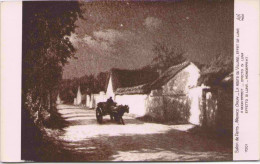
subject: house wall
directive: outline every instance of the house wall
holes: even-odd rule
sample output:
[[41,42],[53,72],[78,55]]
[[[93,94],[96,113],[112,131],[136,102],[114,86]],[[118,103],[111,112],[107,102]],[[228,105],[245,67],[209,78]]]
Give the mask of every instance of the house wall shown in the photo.
[[202,91],[194,90],[191,91],[192,88],[197,85],[197,82],[200,75],[199,70],[195,65],[191,64],[181,71],[173,78],[164,85],[161,89],[157,89],[153,90],[147,95],[116,95],[115,100],[118,104],[125,104],[129,105],[130,109],[130,113],[140,116],[148,115],[156,119],[163,120],[172,121],[178,123],[188,123],[199,124],[200,111],[199,104],[199,100]]
[[106,100],[107,96],[106,96],[105,92],[100,92],[99,94],[95,94],[87,95],[86,98],[86,106],[90,108],[96,108],[98,103],[101,102],[107,101]]
[[80,105],[82,102],[82,97],[80,89],[80,86],[78,89],[76,100],[76,105]]
[[176,96],[170,95],[172,96],[164,96],[164,100],[165,116],[165,120],[174,122],[180,124],[182,124],[189,123],[190,115],[190,103],[189,99],[186,95],[180,96]]
[[198,80],[200,76],[200,72],[198,68],[193,64],[191,64],[182,70],[175,76],[170,80],[163,86],[162,85],[163,91],[163,95],[188,95],[191,88],[197,85]]
[[75,97],[74,100],[73,104],[76,105],[77,105],[77,99]]
[[169,121],[172,121],[178,123],[188,123],[199,124],[199,113],[198,115],[199,109],[199,93],[192,90],[193,87],[197,85],[197,82],[200,76],[200,72],[198,68],[193,64],[191,63],[190,65],[185,68],[181,71],[164,85],[163,87],[162,85],[162,93],[165,115],[165,119]]
[[128,105],[129,107],[129,113],[133,114],[137,116],[144,116],[146,113],[146,100],[148,96],[149,95],[143,94],[136,94],[134,95],[116,95],[115,97],[115,101],[116,101],[118,105]]
[[95,108],[95,97],[93,93],[92,95],[91,93],[90,98],[89,108]]
[[194,87],[189,90],[189,95],[188,95],[190,103],[190,113],[189,122],[196,125],[201,125],[202,123],[202,92],[204,87],[203,87],[197,86],[199,87]]
[[99,102],[105,102],[107,100],[106,96],[104,92],[100,92],[99,94],[94,94],[95,102],[95,108]]
[[159,120],[163,120],[165,116],[164,105],[164,103],[162,95],[162,90],[160,89],[156,89],[158,90],[152,90],[148,97],[146,101],[146,115],[150,116],[151,117]]
[[91,99],[90,95],[86,95],[86,107],[90,107],[90,103]]

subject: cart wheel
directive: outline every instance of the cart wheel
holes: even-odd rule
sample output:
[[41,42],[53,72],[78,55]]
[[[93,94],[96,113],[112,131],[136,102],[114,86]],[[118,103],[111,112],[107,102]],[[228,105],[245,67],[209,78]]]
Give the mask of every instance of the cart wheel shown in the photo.
[[103,118],[102,113],[100,108],[98,107],[96,110],[96,114],[97,122],[100,124],[102,124]]

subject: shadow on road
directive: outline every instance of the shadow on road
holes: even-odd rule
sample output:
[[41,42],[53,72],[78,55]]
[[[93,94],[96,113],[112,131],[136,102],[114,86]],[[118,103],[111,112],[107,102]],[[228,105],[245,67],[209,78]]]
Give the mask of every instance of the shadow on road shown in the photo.
[[54,142],[56,145],[56,149],[60,148],[60,153],[48,151],[48,153],[43,155],[46,157],[46,161],[65,161],[69,162],[96,161],[109,161],[113,160],[120,161],[144,161],[148,160],[157,161],[217,161],[222,160],[227,161],[232,160],[232,147],[228,148],[218,144],[214,141],[200,136],[195,136],[189,133],[175,130],[171,130],[166,133],[158,134],[130,135],[114,136],[101,135],[97,138],[94,138],[77,142]]
[[[149,123],[128,117],[124,118],[126,125],[119,125],[115,122],[110,120],[109,116],[104,118],[104,123],[100,125],[96,120],[94,111],[85,111],[83,110],[75,112],[69,110],[55,116],[59,118],[53,120],[52,124],[59,119],[65,121],[59,126],[64,125],[63,130],[56,133],[52,130],[52,134],[44,137],[43,143],[38,148],[39,159],[36,161],[49,162],[73,162],[96,161],[228,161],[232,160],[232,144],[220,144],[216,138],[207,136],[207,133],[202,132],[195,128],[188,130],[186,130],[193,126],[181,125],[170,125]],[[63,139],[59,137],[65,137]]]

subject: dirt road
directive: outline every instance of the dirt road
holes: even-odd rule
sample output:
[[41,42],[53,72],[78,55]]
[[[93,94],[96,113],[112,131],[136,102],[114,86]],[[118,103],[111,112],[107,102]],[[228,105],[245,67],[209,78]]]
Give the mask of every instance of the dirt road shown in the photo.
[[110,120],[109,116],[104,117],[104,124],[101,125],[97,123],[95,115],[95,110],[91,110],[86,108],[67,105],[59,105],[57,108],[62,117],[68,122],[68,126],[64,128],[62,132],[58,132],[54,135],[52,131],[49,135],[55,139],[53,141],[59,148],[60,153],[56,160],[65,161],[100,161],[98,160],[112,161],[185,161],[232,160],[232,148],[220,144],[215,140],[188,132],[189,129],[193,128],[193,125],[167,125],[155,123],[149,123],[138,120],[126,115],[123,117],[126,125],[120,125]]

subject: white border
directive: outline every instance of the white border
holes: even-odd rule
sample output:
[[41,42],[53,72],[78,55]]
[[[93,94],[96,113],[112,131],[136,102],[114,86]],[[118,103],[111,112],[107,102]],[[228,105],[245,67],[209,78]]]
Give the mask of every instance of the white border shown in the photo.
[[[234,13],[234,108],[233,137],[233,160],[259,160],[259,0],[235,0]],[[244,53],[245,56],[248,56],[248,94],[249,92],[248,101],[248,114],[241,113],[241,101],[239,96],[239,114],[239,123],[235,123],[236,108],[235,106],[236,102],[236,97],[237,93],[235,92],[236,74],[236,55],[237,42],[235,38],[239,39],[239,54]],[[239,141],[235,141],[236,134],[235,136],[237,126]],[[243,19],[237,19],[237,14],[243,17]],[[239,88],[243,88],[242,83],[240,83]],[[237,29],[239,29],[239,37],[237,35]],[[239,67],[243,63],[240,59]],[[239,153],[234,151],[239,150]]]
[[1,5],[1,161],[8,162],[16,162],[21,161],[21,74],[22,54],[21,56],[22,50],[22,2],[2,2]]
[[[0,101],[1,109],[1,153],[0,151],[1,161],[10,162],[16,162],[21,161],[21,72],[22,34],[22,1],[18,2],[1,2],[1,72],[1,103]],[[235,0],[235,18],[237,13],[240,14],[242,13],[246,16],[244,22],[240,22],[235,19],[234,32],[237,27],[241,29],[240,34],[242,35],[240,39],[242,40],[240,50],[250,54],[249,80],[250,91],[250,116],[245,118],[241,117],[242,124],[240,128],[241,129],[240,144],[249,143],[249,153],[244,153],[234,154],[233,159],[236,160],[259,160],[259,100],[260,102],[259,95],[259,0],[253,0],[247,1],[245,0]]]

